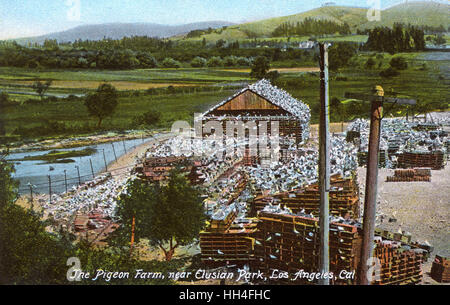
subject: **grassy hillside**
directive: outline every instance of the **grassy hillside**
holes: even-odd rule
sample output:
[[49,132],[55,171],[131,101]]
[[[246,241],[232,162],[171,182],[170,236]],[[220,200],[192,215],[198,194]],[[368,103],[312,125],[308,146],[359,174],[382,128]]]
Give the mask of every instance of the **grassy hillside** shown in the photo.
[[281,24],[287,22],[300,22],[307,18],[314,18],[320,20],[330,20],[340,24],[346,22],[352,27],[354,27],[362,23],[366,15],[366,10],[361,8],[357,8],[335,6],[331,7],[323,7],[302,13],[284,17],[273,18],[269,19],[230,27],[231,28],[237,29],[243,32],[251,32],[256,34],[259,36],[268,36]]
[[450,5],[441,3],[431,2],[425,2],[411,2],[398,5],[385,10],[381,12],[381,21],[377,22],[365,22],[358,27],[361,29],[372,28],[376,26],[387,26],[391,27],[395,22],[399,22],[407,24],[418,25],[426,25],[438,27],[438,26],[442,25],[447,28],[450,24]]
[[242,40],[252,38],[264,38],[271,37],[272,32],[281,24],[287,22],[295,23],[300,22],[307,18],[313,18],[321,20],[329,20],[341,24],[345,22],[349,24],[352,30],[371,28],[378,26],[392,26],[394,22],[416,25],[441,26],[448,27],[450,24],[450,5],[441,3],[429,2],[411,2],[397,5],[382,11],[381,14],[381,21],[377,22],[369,22],[367,18],[368,9],[340,6],[336,6],[322,7],[298,14],[287,16],[267,19],[259,21],[230,26],[225,30],[205,35],[193,39],[200,40],[204,38],[209,41],[215,41],[222,39],[230,41],[235,40]]

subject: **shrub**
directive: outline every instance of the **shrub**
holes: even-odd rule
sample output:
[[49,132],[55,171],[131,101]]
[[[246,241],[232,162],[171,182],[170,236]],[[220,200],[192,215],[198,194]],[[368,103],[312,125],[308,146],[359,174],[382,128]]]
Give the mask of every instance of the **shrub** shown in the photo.
[[172,58],[165,58],[162,63],[162,66],[166,68],[181,68],[181,64],[180,62],[175,60]]
[[150,126],[155,125],[160,121],[161,117],[161,113],[157,111],[151,110],[149,111],[148,111],[143,114],[136,116],[133,120],[133,125],[136,126]]
[[250,60],[248,58],[244,57],[238,57],[237,62],[238,65],[241,66],[250,66]]
[[395,69],[400,70],[406,70],[408,66],[408,65],[404,57],[399,56],[397,57],[393,57],[390,62],[390,66]]
[[225,57],[223,62],[224,64],[224,66],[230,67],[238,65],[237,64],[237,60],[238,58],[234,56],[228,56],[226,57]]
[[376,63],[374,59],[373,58],[369,58],[365,64],[365,68],[370,69],[372,69],[374,67]]
[[206,59],[197,56],[197,57],[194,58],[191,62],[191,66],[194,67],[205,67],[207,62]]
[[212,57],[207,61],[207,66],[210,67],[218,67],[223,66],[223,62],[221,58],[216,56]]
[[382,71],[381,71],[379,75],[384,78],[389,78],[397,76],[400,74],[397,70],[391,67],[390,67],[386,69]]

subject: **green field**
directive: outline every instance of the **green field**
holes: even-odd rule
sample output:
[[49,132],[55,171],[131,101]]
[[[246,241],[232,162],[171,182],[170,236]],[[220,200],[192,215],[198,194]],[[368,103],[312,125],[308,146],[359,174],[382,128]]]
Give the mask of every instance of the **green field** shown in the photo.
[[[24,79],[51,78],[63,81],[97,81],[101,80],[118,81],[147,81],[149,86],[158,82],[163,83],[192,82],[188,89],[180,88],[173,92],[163,89],[151,94],[146,90],[135,90],[121,91],[118,108],[114,115],[104,121],[100,130],[96,129],[96,119],[88,116],[82,99],[61,99],[40,103],[18,103],[6,107],[0,115],[4,121],[7,135],[30,133],[31,138],[49,137],[59,135],[70,135],[87,134],[99,131],[120,130],[131,130],[133,118],[149,110],[156,110],[162,112],[162,120],[155,128],[169,128],[174,120],[186,120],[192,122],[194,113],[203,111],[234,93],[237,87],[216,86],[204,92],[199,89],[215,83],[230,83],[244,81],[249,81],[248,73],[238,69],[223,70],[195,69],[116,71],[91,71],[87,72],[69,71],[36,71],[0,68],[0,79]],[[409,66],[408,70],[400,71],[401,75],[387,80],[379,76],[380,71],[388,67],[392,55],[384,54],[382,58],[374,53],[360,53],[352,58],[348,68],[343,69],[337,73],[330,73],[330,96],[344,99],[345,92],[369,92],[374,85],[382,85],[387,95],[416,98],[419,102],[439,102],[448,104],[450,94],[449,77],[449,60],[427,60],[431,56],[438,56],[445,53],[408,53],[395,55],[406,57]],[[318,73],[292,72],[282,73],[276,84],[285,89],[295,97],[309,104],[312,110],[312,123],[316,123],[318,118],[319,84]],[[371,56],[377,64],[372,70],[365,69],[365,64]],[[370,108],[362,106],[360,116],[366,116]],[[193,84],[201,85],[198,90],[194,90]],[[16,99],[16,95],[10,95],[11,99]]]

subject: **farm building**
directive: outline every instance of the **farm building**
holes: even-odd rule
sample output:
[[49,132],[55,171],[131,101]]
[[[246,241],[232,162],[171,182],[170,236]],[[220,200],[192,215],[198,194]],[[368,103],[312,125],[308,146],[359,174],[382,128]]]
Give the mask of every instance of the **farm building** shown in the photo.
[[[276,131],[271,129],[277,128],[280,138],[281,149],[287,143],[293,143],[297,146],[307,140],[309,136],[310,110],[308,105],[294,98],[287,92],[274,86],[267,80],[263,79],[241,90],[227,99],[216,105],[206,112],[198,119],[202,121],[202,136],[207,136],[214,133],[212,132],[214,124],[207,123],[217,123],[221,124],[223,134],[230,135],[226,126],[233,126],[237,122],[243,122],[245,125],[245,138],[255,135],[259,136],[263,135],[276,136]],[[232,136],[236,136],[236,129],[234,132]]]

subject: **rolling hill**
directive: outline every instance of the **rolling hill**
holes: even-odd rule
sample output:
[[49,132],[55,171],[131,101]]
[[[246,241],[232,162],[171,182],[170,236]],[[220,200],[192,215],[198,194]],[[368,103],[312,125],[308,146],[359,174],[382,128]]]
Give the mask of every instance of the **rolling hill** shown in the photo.
[[221,21],[210,21],[173,26],[150,23],[115,23],[79,26],[65,31],[47,34],[42,36],[16,39],[15,40],[21,43],[34,42],[41,43],[48,39],[55,39],[61,42],[72,42],[79,39],[88,40],[100,40],[105,37],[113,39],[120,39],[124,37],[137,36],[144,36],[164,38],[187,33],[190,31],[198,29],[217,28],[233,25],[233,23]]
[[410,2],[394,6],[381,12],[381,21],[377,22],[368,22],[364,23],[359,26],[360,29],[372,28],[376,26],[387,26],[391,27],[395,22],[399,22],[407,24],[409,23],[413,25],[425,25],[438,27],[438,26],[442,25],[447,28],[450,26],[450,5],[436,2]]
[[391,26],[396,22],[415,25],[419,25],[438,26],[443,25],[446,27],[450,26],[450,5],[436,2],[410,2],[397,5],[381,11],[381,21],[377,22],[369,22],[367,17],[368,9],[362,8],[339,6],[328,6],[322,7],[298,14],[287,16],[267,19],[259,21],[230,26],[219,34],[215,33],[204,35],[198,39],[205,38],[210,41],[221,39],[229,40],[238,39],[270,37],[273,31],[280,25],[286,22],[301,22],[306,18],[310,18],[333,21],[340,24],[345,22],[349,24],[352,30],[372,28],[376,26]]

